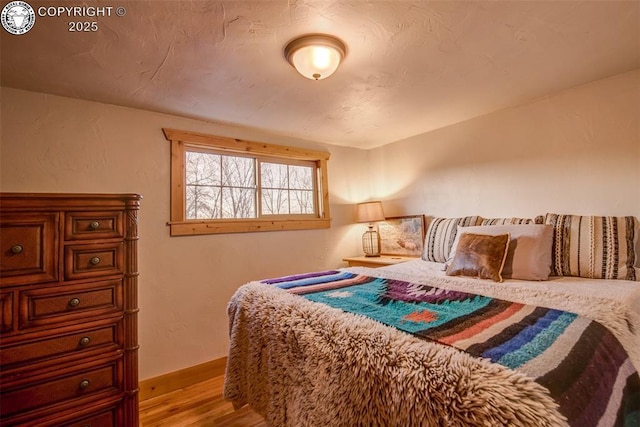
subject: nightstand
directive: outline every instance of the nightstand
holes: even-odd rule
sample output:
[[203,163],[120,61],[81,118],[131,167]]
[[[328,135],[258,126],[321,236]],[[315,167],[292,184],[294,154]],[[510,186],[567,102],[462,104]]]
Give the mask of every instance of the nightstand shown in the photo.
[[378,257],[371,257],[361,256],[344,258],[343,261],[347,262],[349,267],[354,267],[358,266],[375,268],[380,267],[402,263],[413,260],[420,259],[416,257],[397,256],[389,255],[382,255]]

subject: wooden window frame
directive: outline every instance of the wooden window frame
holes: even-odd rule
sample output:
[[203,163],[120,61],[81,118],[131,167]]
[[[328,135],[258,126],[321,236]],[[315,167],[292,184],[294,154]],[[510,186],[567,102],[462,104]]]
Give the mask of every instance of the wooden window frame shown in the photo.
[[[329,194],[327,168],[330,153],[278,145],[243,140],[165,128],[163,131],[166,139],[171,142],[171,219],[168,224],[171,236],[271,231],[321,229],[330,228]],[[189,147],[221,151],[230,155],[236,154],[245,156],[269,158],[284,160],[301,160],[315,162],[319,176],[317,180],[317,195],[318,213],[316,217],[311,218],[294,215],[286,216],[276,215],[272,218],[230,219],[186,219],[185,202],[186,197],[185,188],[185,154]]]

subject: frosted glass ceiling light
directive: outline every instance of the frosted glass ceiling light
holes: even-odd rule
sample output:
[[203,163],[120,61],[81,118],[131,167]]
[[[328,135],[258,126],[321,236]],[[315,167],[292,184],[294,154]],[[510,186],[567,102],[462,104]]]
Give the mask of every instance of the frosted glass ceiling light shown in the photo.
[[335,72],[346,53],[346,48],[343,42],[332,36],[320,34],[312,34],[295,39],[288,43],[284,51],[285,56],[289,63],[296,68],[299,73],[308,79],[317,80],[325,79]]

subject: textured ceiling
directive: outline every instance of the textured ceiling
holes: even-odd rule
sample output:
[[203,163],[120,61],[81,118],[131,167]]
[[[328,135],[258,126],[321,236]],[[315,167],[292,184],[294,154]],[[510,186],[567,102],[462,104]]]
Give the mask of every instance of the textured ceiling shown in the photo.
[[[42,6],[112,6],[111,16],[92,17],[38,16],[30,32],[17,37],[1,30],[1,83],[5,86],[144,109],[217,122],[251,127],[289,136],[340,145],[371,148],[551,94],[559,90],[640,67],[640,1],[588,1],[298,1],[79,1],[29,2],[36,11]],[[317,32],[331,33],[347,43],[346,60],[332,77],[316,82],[301,77],[283,58],[283,47],[295,36]],[[96,32],[68,32],[71,21],[97,21]],[[114,15],[118,5],[127,9],[124,17]]]

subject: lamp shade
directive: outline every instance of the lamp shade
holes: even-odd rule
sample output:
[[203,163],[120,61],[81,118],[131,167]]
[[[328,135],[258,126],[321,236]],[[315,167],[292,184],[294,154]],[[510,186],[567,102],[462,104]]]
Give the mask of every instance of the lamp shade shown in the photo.
[[381,201],[373,201],[371,202],[360,203],[356,205],[356,222],[360,223],[365,222],[370,223],[378,221],[383,221],[385,218]]
[[295,39],[288,43],[284,51],[286,59],[293,65],[300,74],[309,79],[316,80],[320,80],[328,77],[335,72],[346,53],[346,48],[343,42],[332,36],[320,34],[312,34]]

